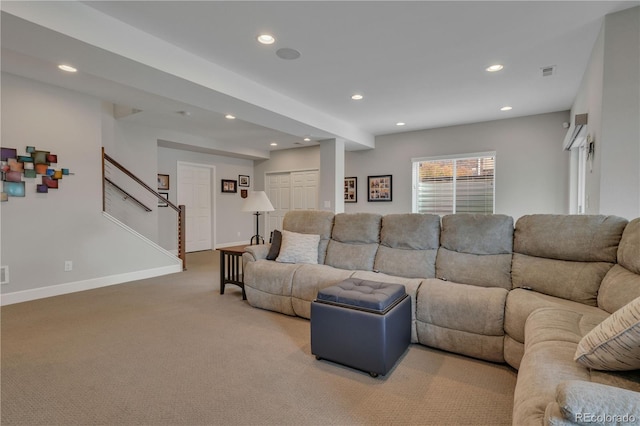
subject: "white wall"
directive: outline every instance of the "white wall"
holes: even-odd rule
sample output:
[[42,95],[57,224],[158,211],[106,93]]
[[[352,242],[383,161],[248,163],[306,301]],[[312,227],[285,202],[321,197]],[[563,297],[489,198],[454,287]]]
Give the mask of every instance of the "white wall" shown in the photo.
[[[240,211],[243,200],[240,195],[240,189],[253,190],[255,185],[253,173],[253,161],[209,154],[160,147],[157,149],[158,155],[158,173],[170,174],[170,183],[169,198],[175,205],[177,201],[176,182],[178,161],[209,166],[213,166],[215,171],[212,175],[212,244],[216,247],[248,243],[254,232],[253,214]],[[170,250],[177,250],[176,225],[176,216],[172,209],[160,209],[158,227],[160,245]],[[239,175],[250,175],[250,188],[238,188],[237,194],[221,193],[221,179],[227,179],[238,180]]]
[[[26,179],[26,198],[13,197],[0,205],[2,238],[0,255],[2,264],[10,267],[10,283],[1,287],[3,295],[54,286],[59,284],[83,282],[177,264],[161,252],[153,249],[103,216],[102,210],[101,158],[103,105],[99,100],[70,91],[8,74],[3,73],[1,82],[2,146],[17,148],[19,153],[24,153],[26,146],[30,145],[58,154],[58,167],[67,167],[74,175],[64,177],[58,189],[45,194],[37,194],[34,189],[37,179]],[[64,272],[65,260],[73,260],[73,271]]]
[[604,74],[602,96],[602,136],[596,145],[596,156],[601,156],[600,195],[600,214],[613,214],[632,219],[640,216],[640,5],[638,7],[609,15],[605,18],[604,39]]
[[588,113],[588,132],[595,140],[595,154],[591,168],[586,177],[587,214],[612,214],[631,219],[640,216],[640,127],[639,123],[640,111],[640,51],[638,47],[640,40],[640,6],[606,16],[603,26],[593,50],[577,96],[572,108],[571,117],[577,114]]
[[[568,154],[560,148],[566,132],[561,123],[568,120],[568,112],[560,112],[487,122],[380,136],[376,138],[376,149],[367,151],[346,152],[345,176],[358,176],[358,203],[345,203],[346,212],[376,212],[384,214],[410,212],[412,196],[412,169],[411,158],[492,151],[496,151],[496,213],[506,214],[517,218],[525,214],[540,213],[568,213]],[[393,174],[393,202],[367,202],[367,176]]]

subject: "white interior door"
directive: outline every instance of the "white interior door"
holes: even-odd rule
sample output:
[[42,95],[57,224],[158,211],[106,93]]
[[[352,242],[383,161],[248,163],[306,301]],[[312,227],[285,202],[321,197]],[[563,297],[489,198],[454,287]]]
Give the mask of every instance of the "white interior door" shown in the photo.
[[185,250],[189,252],[205,250],[210,250],[212,247],[212,232],[211,185],[212,167],[203,165],[201,166],[188,163],[183,163],[179,162],[177,169],[177,196],[178,204],[184,204],[186,208],[186,233],[185,237],[186,241]]
[[282,229],[283,218],[288,211],[293,210],[318,209],[318,185],[319,173],[317,169],[312,171],[297,172],[275,173],[267,174],[266,179],[266,192],[275,210],[272,212],[266,212],[266,227],[264,236],[267,241],[272,231],[276,229]]
[[292,205],[292,209],[297,210],[318,209],[318,170],[313,171],[297,172],[291,173],[292,189],[292,197],[293,201]]
[[273,173],[266,176],[266,192],[274,208],[274,212],[266,212],[266,227],[264,235],[266,241],[268,241],[272,231],[276,229],[282,229],[282,224],[284,216],[291,208],[291,173]]

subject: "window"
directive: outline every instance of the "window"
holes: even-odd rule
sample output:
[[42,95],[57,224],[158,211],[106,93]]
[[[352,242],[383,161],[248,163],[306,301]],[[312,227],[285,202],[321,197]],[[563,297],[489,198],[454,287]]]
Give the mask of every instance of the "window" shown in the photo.
[[442,215],[456,213],[467,213],[490,214],[494,213],[495,152],[489,152],[455,156],[419,158],[412,159],[413,167],[413,213],[428,213]]

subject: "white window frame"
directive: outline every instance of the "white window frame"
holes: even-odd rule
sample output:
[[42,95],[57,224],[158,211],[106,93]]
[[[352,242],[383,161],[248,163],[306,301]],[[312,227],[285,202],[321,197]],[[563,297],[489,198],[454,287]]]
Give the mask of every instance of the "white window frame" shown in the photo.
[[[418,188],[419,164],[422,162],[444,160],[465,160],[483,157],[494,157],[494,166],[492,204],[492,212],[495,213],[495,199],[497,163],[497,158],[496,151],[488,151],[486,152],[468,153],[426,157],[419,157],[411,158],[412,166],[412,213],[418,213]],[[456,183],[457,179],[453,179],[453,190],[454,194],[453,201],[454,209],[453,207],[454,214],[456,211]],[[454,168],[453,175],[456,176],[456,167],[454,162]]]

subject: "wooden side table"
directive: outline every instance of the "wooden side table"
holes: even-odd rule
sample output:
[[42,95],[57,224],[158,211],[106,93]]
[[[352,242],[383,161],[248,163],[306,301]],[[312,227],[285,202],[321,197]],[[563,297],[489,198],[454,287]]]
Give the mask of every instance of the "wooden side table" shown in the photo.
[[220,294],[224,294],[225,286],[227,284],[233,284],[239,286],[242,290],[242,294],[243,300],[246,300],[246,295],[243,280],[243,267],[242,256],[245,250],[243,249],[249,245],[240,245],[231,247],[219,248],[220,254]]

